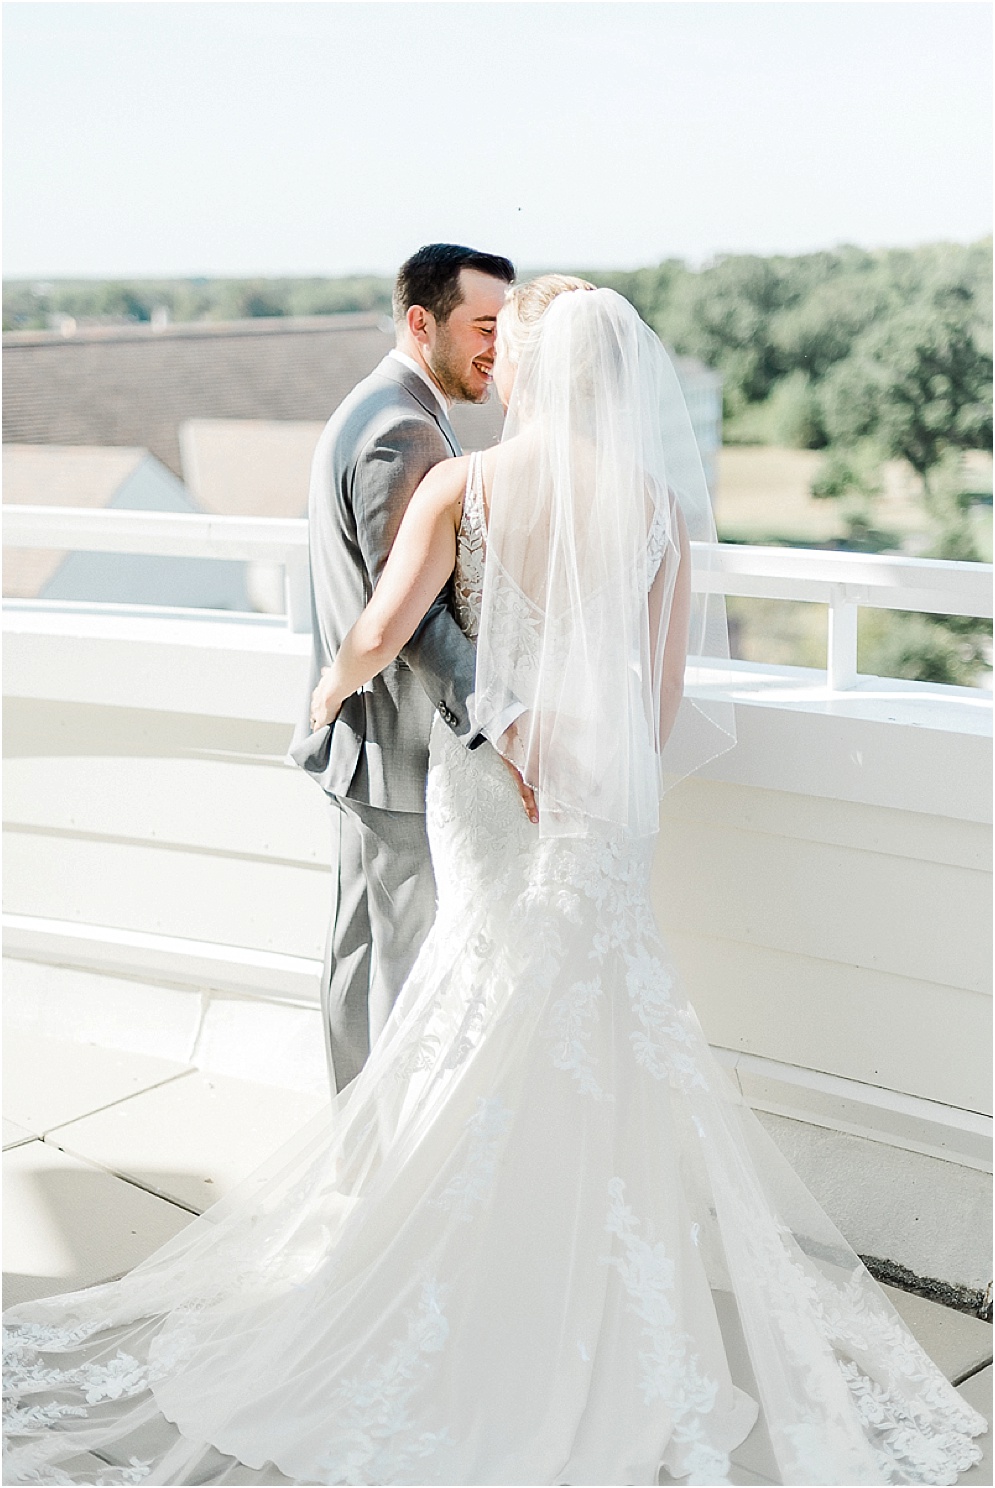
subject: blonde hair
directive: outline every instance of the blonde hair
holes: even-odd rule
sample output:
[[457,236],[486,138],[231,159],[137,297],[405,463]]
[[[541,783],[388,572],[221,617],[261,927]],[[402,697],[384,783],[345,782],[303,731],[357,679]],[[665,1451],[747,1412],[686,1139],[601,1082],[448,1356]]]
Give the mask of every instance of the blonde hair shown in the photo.
[[517,364],[522,350],[532,329],[539,321],[551,302],[559,295],[565,292],[582,290],[591,291],[597,288],[594,284],[575,276],[551,273],[539,277],[509,290],[498,319],[498,338],[509,361]]

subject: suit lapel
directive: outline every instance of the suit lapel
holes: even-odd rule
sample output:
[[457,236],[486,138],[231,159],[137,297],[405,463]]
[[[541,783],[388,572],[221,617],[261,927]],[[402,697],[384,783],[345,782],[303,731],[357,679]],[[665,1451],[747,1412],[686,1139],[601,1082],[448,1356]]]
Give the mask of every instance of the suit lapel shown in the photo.
[[441,430],[451,447],[455,456],[461,456],[462,450],[459,441],[446,416],[438,409],[434,415]]
[[443,413],[438,402],[419,376],[394,358],[387,355],[375,369],[376,375],[380,375],[401,386],[436,423],[455,456],[461,455],[462,451],[456,435],[448,419]]

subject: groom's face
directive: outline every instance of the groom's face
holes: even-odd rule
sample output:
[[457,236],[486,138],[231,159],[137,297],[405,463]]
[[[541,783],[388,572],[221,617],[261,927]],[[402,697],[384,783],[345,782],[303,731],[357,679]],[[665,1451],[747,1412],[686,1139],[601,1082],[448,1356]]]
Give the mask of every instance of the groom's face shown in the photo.
[[454,401],[481,403],[488,397],[494,364],[497,317],[503,304],[508,287],[504,281],[464,267],[460,272],[462,300],[444,323],[434,323],[434,335],[424,351],[428,365],[445,394]]

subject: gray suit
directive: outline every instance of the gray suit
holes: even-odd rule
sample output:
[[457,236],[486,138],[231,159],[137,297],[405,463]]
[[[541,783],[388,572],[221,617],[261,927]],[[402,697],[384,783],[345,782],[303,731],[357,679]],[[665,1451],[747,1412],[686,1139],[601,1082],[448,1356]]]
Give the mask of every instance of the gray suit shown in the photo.
[[313,459],[309,503],[309,530],[314,658],[303,715],[291,747],[292,757],[320,784],[334,805],[337,862],[333,861],[334,898],[322,982],[322,1005],[331,1078],[338,1090],[356,1076],[382,1028],[434,916],[435,893],[424,820],[429,734],[435,710],[471,749],[482,740],[472,733],[468,702],[474,687],[475,649],[454,621],[449,592],[439,595],[403,654],[360,692],[347,700],[333,726],[310,735],[309,702],[314,686],[368,600],[389,553],[402,516],[415,487],[434,464],[461,452],[456,436],[430,391],[413,371],[389,356],[341,403],[322,433]]

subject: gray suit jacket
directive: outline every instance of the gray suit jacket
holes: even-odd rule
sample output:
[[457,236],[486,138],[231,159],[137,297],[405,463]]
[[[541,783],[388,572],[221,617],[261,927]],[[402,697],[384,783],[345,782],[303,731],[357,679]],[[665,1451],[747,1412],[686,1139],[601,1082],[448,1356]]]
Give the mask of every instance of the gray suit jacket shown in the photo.
[[303,715],[291,746],[291,757],[332,795],[395,811],[424,812],[429,733],[436,709],[463,742],[473,748],[482,738],[472,735],[468,702],[474,688],[475,649],[454,620],[449,589],[440,594],[400,657],[361,691],[347,700],[334,724],[311,735],[308,716],[311,691],[371,595],[414,489],[433,464],[461,453],[455,434],[429,390],[411,370],[389,356],[344,399],[323,430],[314,455],[309,496],[309,540],[313,642],[313,663]]

